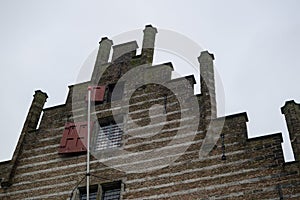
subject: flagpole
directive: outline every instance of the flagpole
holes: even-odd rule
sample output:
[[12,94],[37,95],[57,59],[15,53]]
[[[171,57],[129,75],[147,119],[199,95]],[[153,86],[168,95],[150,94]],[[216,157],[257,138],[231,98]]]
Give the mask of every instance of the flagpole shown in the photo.
[[90,106],[91,98],[91,93],[92,87],[89,86],[88,89],[88,108],[87,127],[87,171],[86,176],[87,180],[86,187],[87,200],[89,200],[89,195],[90,173],[90,123],[90,110],[91,104]]

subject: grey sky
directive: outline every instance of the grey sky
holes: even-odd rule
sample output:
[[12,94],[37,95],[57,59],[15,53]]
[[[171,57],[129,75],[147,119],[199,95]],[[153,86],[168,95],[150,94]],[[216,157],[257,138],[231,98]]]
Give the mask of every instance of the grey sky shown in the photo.
[[[1,149],[0,160],[6,160],[11,158],[35,90],[40,89],[48,93],[49,97],[46,107],[52,106],[64,103],[68,90],[67,86],[75,83],[77,76],[82,65],[91,52],[95,50],[101,37],[106,36],[110,38],[123,32],[135,29],[143,29],[146,24],[151,24],[158,28],[173,30],[190,38],[215,55],[215,65],[222,80],[226,98],[226,114],[232,114],[246,111],[249,117],[248,130],[250,136],[260,135],[280,132],[287,133],[286,127],[280,109],[286,100],[293,99],[300,103],[299,83],[300,63],[299,49],[300,45],[300,24],[299,1],[182,1],[110,1],[106,3],[98,1],[77,1],[73,0],[53,1],[40,1],[36,0],[18,1],[0,0],[0,7],[0,76],[1,86],[0,123],[2,127],[0,145]],[[175,70],[179,67],[174,63]],[[288,159],[292,158],[288,153]]]

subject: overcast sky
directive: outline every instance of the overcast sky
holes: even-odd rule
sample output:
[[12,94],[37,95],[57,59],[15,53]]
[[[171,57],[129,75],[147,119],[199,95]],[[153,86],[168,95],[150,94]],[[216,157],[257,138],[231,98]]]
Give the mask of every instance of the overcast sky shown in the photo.
[[[80,69],[87,58],[98,46],[99,39],[104,36],[111,38],[123,32],[139,29],[144,29],[144,25],[151,24],[159,29],[167,29],[182,34],[191,39],[215,55],[215,66],[221,78],[225,92],[226,114],[232,114],[246,111],[249,117],[248,132],[251,137],[281,132],[286,136],[287,130],[283,116],[280,111],[286,100],[293,100],[300,102],[299,84],[300,64],[300,22],[299,1],[257,1],[195,1],[110,1],[106,3],[99,1],[80,1],[72,0],[50,1],[28,0],[24,1],[6,0],[0,0],[0,76],[1,86],[0,123],[1,127],[0,154],[0,161],[11,159],[14,150],[16,145],[35,90],[40,89],[48,94],[49,98],[45,107],[64,104],[68,90],[67,86],[75,83]],[[286,142],[287,161],[293,159]],[[174,63],[175,70],[181,67]]]

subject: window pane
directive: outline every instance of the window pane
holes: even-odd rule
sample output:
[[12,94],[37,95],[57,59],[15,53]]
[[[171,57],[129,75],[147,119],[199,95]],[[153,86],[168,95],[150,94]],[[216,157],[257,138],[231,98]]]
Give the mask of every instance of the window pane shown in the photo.
[[[98,185],[91,185],[90,187],[89,200],[95,200],[97,199],[98,189]],[[81,187],[80,189],[79,187],[80,195],[80,200],[87,200],[86,187]]]
[[123,133],[122,128],[123,124],[108,124],[110,125],[103,126],[100,128],[97,136],[95,148],[96,151],[104,149],[112,148],[121,146],[122,134]]
[[114,188],[116,189],[112,189],[104,191],[103,196],[103,200],[119,200],[120,198],[120,188]]
[[[90,192],[89,200],[96,200],[97,198],[97,192]],[[81,194],[81,198],[79,199],[83,200],[87,200],[87,194],[85,193],[83,194]]]

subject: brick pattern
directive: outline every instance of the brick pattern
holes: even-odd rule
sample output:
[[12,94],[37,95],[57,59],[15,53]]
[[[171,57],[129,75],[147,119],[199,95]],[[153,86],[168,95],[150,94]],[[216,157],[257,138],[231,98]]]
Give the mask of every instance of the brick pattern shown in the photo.
[[[184,113],[191,110],[181,110],[178,98],[169,89],[157,84],[148,84],[137,89],[130,98],[125,95],[123,100],[129,100],[128,115],[123,115],[124,130],[121,142],[121,148],[129,152],[128,157],[114,158],[113,154],[111,159],[123,160],[126,167],[150,166],[148,170],[133,170],[126,173],[106,165],[95,158],[91,157],[91,185],[100,184],[122,180],[121,199],[299,199],[300,194],[299,159],[291,163],[284,163],[281,144],[282,140],[281,133],[251,139],[247,138],[247,113],[242,113],[215,119],[215,103],[208,102],[212,96],[204,94],[196,95],[200,108],[200,120],[196,134],[192,134],[189,127],[180,127],[180,120],[185,120],[190,124],[194,123],[192,118],[181,119]],[[153,54],[151,48],[142,52],[142,56],[128,55],[118,58],[116,62],[105,64],[108,58],[107,54],[99,56],[90,82],[82,83],[69,87],[69,93],[65,104],[45,109],[38,129],[30,130],[24,130],[22,145],[17,145],[16,154],[13,160],[0,163],[0,175],[1,179],[0,199],[60,199],[79,199],[77,188],[85,186],[85,180],[86,154],[66,155],[58,155],[58,148],[66,122],[81,121],[86,119],[87,109],[85,100],[88,84],[109,84],[114,83],[126,72],[141,64],[151,63]],[[185,130],[184,138],[192,137],[183,153],[167,166],[160,166],[162,161],[168,159],[172,160],[173,154],[167,155],[157,158],[146,157],[141,161],[134,161],[140,155],[147,155],[147,152],[167,146],[176,150],[185,145],[184,143],[171,143],[181,128]],[[220,120],[224,120],[224,126],[216,144],[206,157],[199,157],[199,151],[208,132],[208,124],[211,119],[215,125]],[[180,97],[190,97],[186,89],[195,83],[194,77],[186,77],[188,84],[182,78],[171,80],[171,71],[170,64],[149,67],[151,73],[161,72],[160,77],[173,82],[176,87],[180,87]],[[112,116],[111,101],[93,105],[92,120],[104,119]],[[100,44],[100,48],[108,49],[113,43],[105,37]],[[116,101],[114,109],[122,113],[126,113],[120,101]],[[146,32],[149,37],[154,37],[157,30],[148,26]],[[165,123],[159,133],[154,134],[153,131],[165,119]],[[97,75],[101,70],[103,65],[109,66],[100,79]],[[146,38],[144,44],[151,45],[156,40]],[[288,126],[293,127],[294,121],[288,122]],[[212,83],[206,87],[215,87]],[[11,179],[4,178],[11,174]],[[226,155],[226,159],[222,159],[222,155]],[[105,51],[99,48],[99,53]],[[286,118],[290,113],[285,113]],[[32,105],[36,105],[35,99]],[[151,120],[149,115],[151,109]]]

